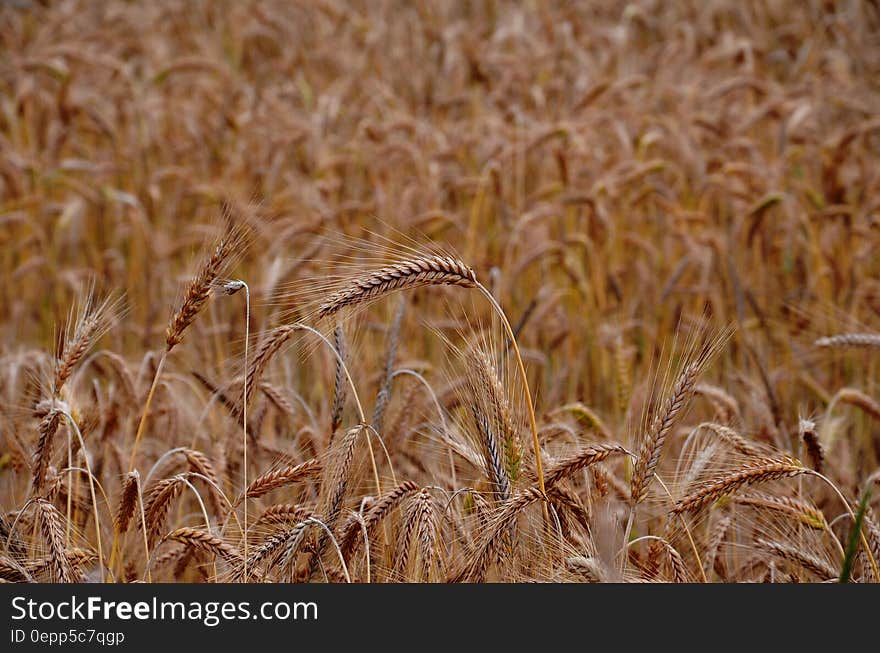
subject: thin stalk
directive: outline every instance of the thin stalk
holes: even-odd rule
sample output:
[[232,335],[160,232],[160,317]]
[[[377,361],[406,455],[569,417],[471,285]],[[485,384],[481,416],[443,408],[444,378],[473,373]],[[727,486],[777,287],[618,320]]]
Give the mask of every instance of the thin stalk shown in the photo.
[[243,469],[243,519],[244,523],[243,532],[243,578],[247,580],[248,542],[248,504],[247,499],[248,477],[248,443],[247,424],[248,392],[247,381],[249,332],[250,310],[250,297],[249,288],[245,281],[240,281],[245,291],[246,308],[244,358],[244,367],[245,371],[243,383],[242,418]]
[[[404,368],[395,371],[392,376],[397,376],[403,374],[407,374],[412,376],[418,380],[427,390],[433,402],[439,417],[443,434],[446,435],[448,430],[444,413],[435,392],[423,375],[413,370]],[[452,449],[447,440],[446,445],[449,458],[452,488],[457,486],[457,480],[454,459],[454,454]]]
[[143,434],[150,406],[169,351],[166,349],[161,356],[154,375],[136,433],[129,464],[128,472],[133,472],[138,446]]
[[[131,454],[128,471],[130,473],[134,470],[134,466],[138,445],[142,437],[149,409],[163,368],[169,351],[167,348],[161,356],[157,365],[139,422]],[[119,545],[119,534],[114,528],[114,536],[111,549],[111,557],[115,556]],[[149,575],[149,568],[147,572]]]
[[[855,513],[842,493],[830,479],[815,470],[807,469],[806,473],[816,476],[825,482],[837,495],[840,499],[854,523],[856,522],[856,517]],[[878,569],[878,563],[874,558],[864,534],[860,529],[859,533],[860,539],[870,562],[875,578],[880,578],[880,569]]]
[[143,494],[140,476],[135,469],[136,476],[138,504],[140,512],[145,558],[145,564],[147,564],[146,574],[148,582],[152,582],[151,570],[149,569],[150,554],[148,542],[146,522],[143,501]]
[[[352,392],[356,405],[360,422],[364,426],[368,425],[366,420],[364,411],[349,371],[342,356],[336,349],[326,336],[310,326],[300,323],[295,323],[293,326],[307,331],[316,335],[331,349],[342,368],[345,374]],[[374,453],[369,435],[367,433],[367,442],[373,473],[378,495],[382,494],[380,481]]]
[[351,580],[345,560],[335,536],[325,523],[315,517],[311,517],[305,521],[308,523],[313,523],[321,527],[326,532],[336,551],[346,582],[350,584]]
[[[81,433],[78,426],[73,418],[69,413],[62,411],[62,414],[66,417],[78,439],[88,475],[91,499],[93,508],[95,523],[96,539],[99,561],[99,566],[101,570],[101,583],[105,582],[105,574],[101,535],[93,475],[91,470],[88,453],[85,447]],[[70,496],[70,487],[68,494]]]

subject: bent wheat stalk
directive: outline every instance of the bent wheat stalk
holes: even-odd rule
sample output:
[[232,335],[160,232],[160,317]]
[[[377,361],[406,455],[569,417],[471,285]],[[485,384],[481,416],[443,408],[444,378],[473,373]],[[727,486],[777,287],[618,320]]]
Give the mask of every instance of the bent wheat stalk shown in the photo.
[[738,489],[743,486],[799,475],[813,471],[804,467],[795,459],[785,456],[777,458],[763,458],[733,471],[701,483],[690,493],[678,501],[672,508],[672,513],[677,514],[685,512],[693,512]]
[[[526,401],[532,435],[538,484],[541,494],[545,494],[544,475],[535,413],[527,376],[514,332],[501,306],[489,290],[478,281],[474,270],[462,261],[450,256],[432,255],[412,259],[393,264],[362,276],[352,278],[317,308],[318,318],[330,317],[342,309],[367,302],[394,291],[409,289],[430,285],[449,285],[478,289],[489,302],[502,323],[513,350]],[[549,517],[545,508],[545,517]]]

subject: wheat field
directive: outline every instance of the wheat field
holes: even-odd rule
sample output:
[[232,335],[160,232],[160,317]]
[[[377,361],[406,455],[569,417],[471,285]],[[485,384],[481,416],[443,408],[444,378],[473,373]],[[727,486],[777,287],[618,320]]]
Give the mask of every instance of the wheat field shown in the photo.
[[880,554],[880,7],[876,2],[799,0],[438,2],[385,0],[109,2],[0,2],[0,578],[12,582],[879,582]]

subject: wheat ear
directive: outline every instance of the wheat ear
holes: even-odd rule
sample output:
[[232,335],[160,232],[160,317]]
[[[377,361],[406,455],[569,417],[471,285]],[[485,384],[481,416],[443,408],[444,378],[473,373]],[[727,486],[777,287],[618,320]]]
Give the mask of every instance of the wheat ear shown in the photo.
[[188,527],[182,527],[168,534],[165,539],[177,541],[194,548],[218,555],[236,567],[243,563],[242,555],[235,548],[218,537],[204,531]]
[[348,350],[344,332],[342,325],[337,325],[334,330],[333,337],[333,345],[340,358],[335,361],[335,368],[333,402],[331,412],[331,423],[330,436],[331,442],[334,434],[341,424],[347,389],[344,373],[344,363],[348,356]]
[[[544,490],[543,468],[535,413],[527,376],[514,332],[501,306],[488,289],[477,281],[475,272],[463,262],[450,256],[433,255],[404,261],[352,279],[345,283],[341,289],[331,295],[318,309],[318,316],[322,318],[333,315],[343,308],[356,305],[379,297],[390,292],[428,285],[452,285],[478,289],[490,303],[501,321],[514,352],[528,410],[532,434],[539,488],[542,494],[546,494]],[[549,523],[549,513],[544,506],[545,520]]]
[[437,255],[417,258],[390,265],[360,277],[355,277],[334,293],[318,308],[318,316],[322,318],[332,315],[345,307],[365,302],[393,291],[414,288],[429,285],[454,285],[470,288],[476,287],[477,281],[474,271],[461,261],[449,256]]
[[527,488],[513,496],[499,507],[477,546],[477,550],[458,572],[449,579],[453,582],[461,582],[472,581],[481,582],[485,576],[486,572],[497,556],[500,548],[500,543],[508,532],[519,514],[529,506],[541,500],[546,507],[547,496],[536,488]]
[[645,435],[633,473],[631,488],[632,503],[634,506],[642,501],[646,496],[663,448],[666,438],[677,418],[692,395],[701,366],[698,360],[685,367],[679,375],[671,393],[662,407],[655,415],[649,428]]
[[588,467],[604,460],[613,454],[628,454],[627,450],[620,445],[612,444],[594,444],[586,447],[570,457],[561,460],[548,468],[545,481],[547,486],[551,488],[563,479],[577,471]]
[[297,465],[291,465],[262,474],[251,482],[246,491],[235,500],[232,506],[238,506],[246,497],[251,499],[260,497],[271,491],[294,483],[303,479],[317,476],[320,472],[322,467],[320,461],[316,459],[311,459]]
[[121,535],[127,531],[131,518],[134,516],[137,502],[138,490],[138,476],[136,472],[130,472],[125,477],[122,484],[122,490],[119,503],[115,517],[115,523],[117,532]]
[[828,529],[828,523],[823,513],[812,504],[790,497],[771,495],[757,492],[736,497],[734,501],[738,504],[761,508],[790,515],[809,528],[817,530],[824,530]]
[[782,558],[798,565],[814,574],[823,580],[828,580],[838,577],[838,572],[827,563],[816,556],[809,553],[797,547],[784,543],[767,540],[759,537],[756,542],[759,546]]
[[799,461],[787,456],[775,458],[771,457],[759,459],[731,472],[719,476],[699,484],[692,492],[676,502],[672,510],[675,514],[695,511],[727,494],[731,493],[743,486],[799,475],[811,471],[801,465]]
[[[172,315],[166,330],[165,346],[156,368],[139,421],[131,454],[128,471],[134,470],[138,447],[143,435],[152,400],[168,355],[176,345],[182,341],[183,334],[206,304],[216,286],[216,281],[231,264],[241,245],[243,233],[233,227],[227,230],[216,245],[212,253],[203,263],[187,288],[181,305]],[[228,207],[224,206],[224,213],[228,213]]]
[[832,336],[820,338],[814,342],[814,346],[826,348],[858,347],[863,348],[880,348],[880,335],[868,333],[850,333],[846,334],[840,334]]
[[815,424],[812,420],[802,419],[799,422],[799,437],[803,441],[804,445],[810,465],[817,472],[822,473],[824,465],[824,450],[819,440]]
[[56,582],[68,583],[72,581],[72,576],[69,562],[65,554],[64,538],[64,528],[62,524],[63,516],[50,502],[39,498],[36,502],[40,517],[41,530],[45,541],[49,549],[50,563]]
[[[388,514],[405,499],[419,489],[416,483],[409,481],[405,481],[387,492],[370,506],[363,518],[363,526],[369,536]],[[356,522],[352,522],[344,529],[340,547],[347,562],[356,551],[361,540],[358,536],[362,526]]]
[[[498,436],[504,453],[504,468],[511,481],[515,482],[518,477],[522,456],[519,438],[513,425],[510,408],[505,391],[498,376],[496,367],[488,354],[484,349],[476,347],[472,354],[472,365],[475,379],[479,386],[474,388],[475,391],[481,390],[485,392],[488,398],[488,411],[491,417],[492,432]],[[503,497],[508,498],[509,494]]]

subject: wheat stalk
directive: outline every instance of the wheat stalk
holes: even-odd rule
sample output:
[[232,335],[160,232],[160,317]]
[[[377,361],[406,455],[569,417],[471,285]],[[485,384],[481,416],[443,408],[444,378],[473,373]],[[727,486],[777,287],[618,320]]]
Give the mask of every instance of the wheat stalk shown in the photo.
[[[320,305],[317,312],[320,318],[329,317],[345,307],[351,307],[376,298],[393,291],[414,288],[427,285],[452,285],[478,289],[492,306],[501,321],[514,352],[528,410],[540,491],[544,492],[543,468],[534,407],[525,369],[513,329],[500,305],[491,292],[478,282],[474,271],[463,262],[450,256],[432,255],[413,259],[390,265],[370,273],[352,278]],[[549,521],[549,515],[545,513],[545,521]]]

